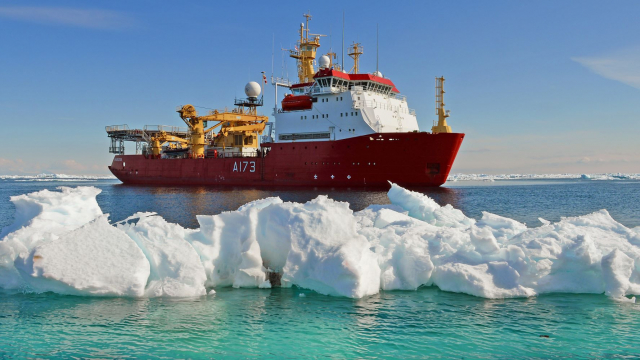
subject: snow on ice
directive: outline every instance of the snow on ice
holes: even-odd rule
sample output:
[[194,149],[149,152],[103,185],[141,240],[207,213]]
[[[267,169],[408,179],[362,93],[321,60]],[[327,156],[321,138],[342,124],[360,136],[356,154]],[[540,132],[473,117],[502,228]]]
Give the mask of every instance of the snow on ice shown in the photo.
[[441,206],[428,197],[392,184],[388,194],[391,205],[374,205],[355,213],[349,209],[349,204],[320,196],[304,204],[285,202],[276,197],[253,201],[234,211],[198,216],[199,229],[188,229],[168,222],[154,213],[139,213],[112,225],[95,200],[100,190],[93,187],[61,188],[59,192],[46,190],[10,198],[16,207],[15,222],[3,230],[0,236],[0,289],[82,295],[148,297],[164,296],[183,297],[215,294],[215,288],[231,286],[237,288],[271,288],[270,274],[277,273],[281,286],[296,286],[328,295],[360,298],[386,290],[414,290],[421,286],[436,286],[445,291],[459,292],[486,298],[528,297],[546,293],[601,293],[620,301],[636,301],[628,296],[640,293],[640,228],[629,229],[615,221],[605,210],[582,216],[566,218],[554,223],[541,219],[542,227],[530,227],[511,219],[485,212],[480,220],[471,219],[450,205]]

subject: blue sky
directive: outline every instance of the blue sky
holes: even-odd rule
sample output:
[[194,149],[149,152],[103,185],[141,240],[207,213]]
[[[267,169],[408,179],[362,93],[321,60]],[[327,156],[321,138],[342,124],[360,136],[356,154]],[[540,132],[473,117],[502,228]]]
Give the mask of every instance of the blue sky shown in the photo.
[[[2,1],[0,5],[0,135],[5,150],[0,156],[0,174],[34,174],[42,172],[107,175],[112,156],[107,152],[109,144],[103,126],[121,123],[140,128],[146,124],[182,125],[174,108],[187,103],[214,109],[232,105],[234,97],[242,95],[246,81],[259,80],[261,70],[271,74],[272,42],[275,37],[275,73],[282,73],[282,48],[294,45],[303,12],[312,12],[311,31],[323,34],[321,51],[328,52],[330,45],[340,54],[342,12],[346,14],[345,44],[359,40],[365,48],[360,71],[375,71],[376,23],[380,30],[380,69],[408,98],[409,106],[416,109],[422,130],[429,130],[434,115],[434,76],[446,76],[446,103],[451,112],[450,124],[455,131],[468,134],[455,163],[453,173],[549,173],[640,172],[640,2],[634,1],[532,1],[308,2],[279,2],[71,1]],[[265,104],[273,104],[273,88],[265,90]],[[295,75],[295,62],[286,59],[290,77]],[[345,59],[345,66],[351,68],[351,59]]]

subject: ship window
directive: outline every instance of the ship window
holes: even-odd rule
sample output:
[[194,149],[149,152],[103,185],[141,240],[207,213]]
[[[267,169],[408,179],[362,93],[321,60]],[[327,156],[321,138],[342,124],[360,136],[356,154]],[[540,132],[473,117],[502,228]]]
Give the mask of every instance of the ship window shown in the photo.
[[342,101],[342,97],[340,97],[341,102]]
[[351,116],[354,116],[354,114],[355,113],[351,112]]
[[357,117],[358,113],[358,112],[356,112],[355,114]]
[[301,120],[303,120],[303,116],[301,116]]
[[343,117],[343,113],[341,113],[341,117]]

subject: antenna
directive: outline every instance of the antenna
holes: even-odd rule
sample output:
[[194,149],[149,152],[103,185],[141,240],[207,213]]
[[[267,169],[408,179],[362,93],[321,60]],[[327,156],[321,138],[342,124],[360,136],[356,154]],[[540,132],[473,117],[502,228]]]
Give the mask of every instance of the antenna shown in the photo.
[[342,44],[341,63],[341,68],[343,72],[344,70],[344,39],[345,27],[345,23],[344,18],[345,20],[345,14],[343,10],[342,33]]
[[274,71],[274,57],[275,39],[275,33],[273,33],[272,48],[272,69],[271,76],[273,79]]
[[378,72],[379,73],[378,69],[378,65],[379,59],[378,61],[379,55],[378,57],[379,49],[379,26],[380,25],[376,24],[376,76]]

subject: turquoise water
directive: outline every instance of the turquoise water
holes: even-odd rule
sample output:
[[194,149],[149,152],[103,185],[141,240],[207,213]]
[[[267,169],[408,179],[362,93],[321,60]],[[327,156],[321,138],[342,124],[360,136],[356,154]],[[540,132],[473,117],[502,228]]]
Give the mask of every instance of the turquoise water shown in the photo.
[[[288,289],[218,289],[215,295],[186,299],[147,299],[79,297],[50,294],[0,294],[0,358],[275,358],[280,359],[317,358],[362,358],[373,359],[396,358],[640,358],[640,305],[616,302],[602,295],[556,294],[524,299],[489,300],[462,294],[444,292],[434,287],[425,287],[415,291],[391,291],[358,300],[325,296],[296,287]],[[477,219],[483,209],[535,225],[538,216],[557,222],[561,216],[574,216],[605,208],[622,224],[632,227],[640,225],[640,182],[551,181],[511,182],[483,184],[463,183],[446,188],[422,190],[441,204],[451,203]],[[235,189],[126,187],[111,181],[84,183],[37,183],[4,181],[0,187],[0,227],[11,223],[14,209],[7,196],[62,186],[93,185],[104,189],[97,199],[104,212],[119,220],[137,211],[155,211],[167,219],[188,227],[195,225],[195,214],[213,214],[232,209],[254,199],[274,194],[290,201],[307,201],[320,192],[350,203],[354,210],[386,202],[385,191],[319,189]]]
[[640,306],[616,303],[601,295],[551,295],[528,299],[486,300],[466,295],[443,292],[431,287],[412,291],[385,292],[359,300],[329,297],[299,289],[221,289],[216,295],[190,299],[158,299],[94,298],[50,295],[0,295],[0,357],[29,357],[36,358],[59,357],[121,358],[132,357],[183,358],[378,358],[423,358],[428,356],[454,358],[547,358],[590,357],[639,358],[640,352],[637,336],[640,326]]

